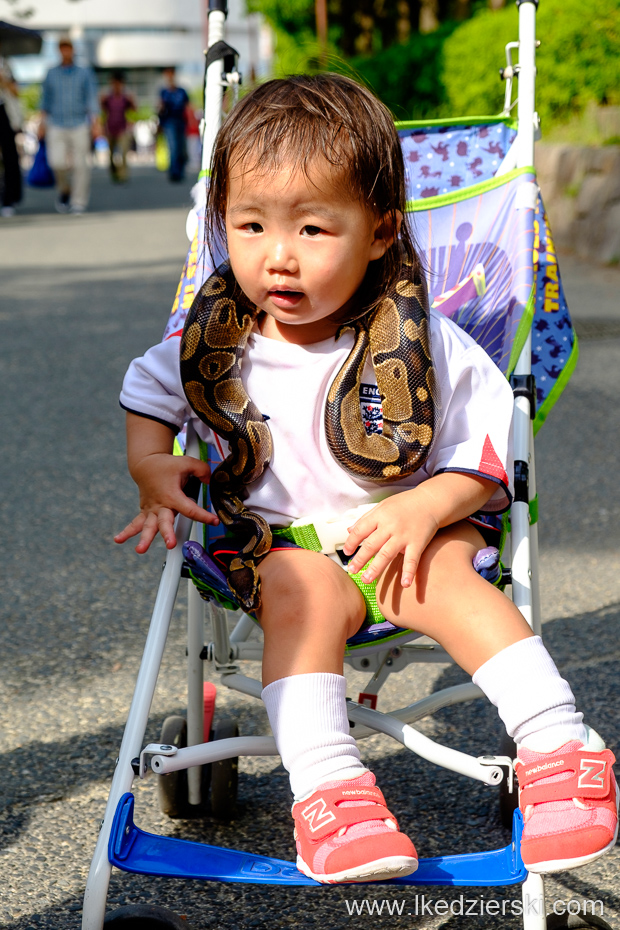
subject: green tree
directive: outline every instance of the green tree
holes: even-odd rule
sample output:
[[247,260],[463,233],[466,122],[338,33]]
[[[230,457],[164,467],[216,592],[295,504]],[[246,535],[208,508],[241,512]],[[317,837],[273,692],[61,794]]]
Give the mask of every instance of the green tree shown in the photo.
[[[396,44],[405,44],[420,31],[433,32],[446,22],[464,20],[480,3],[501,2],[505,0],[327,0],[328,37],[330,46],[335,53],[346,58],[362,55],[373,55]],[[282,46],[288,50],[291,42],[301,46],[316,39],[316,0],[249,0],[249,9],[262,13],[275,30],[279,40],[284,32],[289,40],[281,39]]]
[[407,43],[394,44],[372,56],[356,56],[349,61],[355,71],[375,92],[400,120],[432,118],[445,106],[444,88],[441,82],[442,50],[445,41],[457,24],[448,22],[427,36],[416,32]]
[[478,4],[492,0],[327,0],[328,41],[326,46],[318,42],[315,0],[249,0],[250,9],[262,12],[274,30],[276,39],[275,76],[328,69],[351,74],[365,81],[401,119],[434,115],[444,100],[440,77],[441,51],[442,43],[460,21]]
[[[541,0],[537,16],[537,34],[541,41],[537,56],[537,83],[536,100],[544,131],[550,127],[566,122],[572,115],[582,112],[588,102],[620,104],[620,8],[617,0],[565,0]],[[497,68],[504,64],[503,46],[518,37],[518,17],[516,7],[511,6],[497,11],[484,10],[454,30],[444,43],[441,77],[445,87],[448,112],[460,114],[497,113],[502,109],[504,87],[497,77]]]

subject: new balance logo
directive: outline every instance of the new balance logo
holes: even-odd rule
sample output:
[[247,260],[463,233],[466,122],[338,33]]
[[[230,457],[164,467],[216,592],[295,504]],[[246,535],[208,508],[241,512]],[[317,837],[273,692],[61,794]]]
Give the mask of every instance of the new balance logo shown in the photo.
[[578,787],[586,789],[599,788],[605,788],[604,777],[607,763],[604,760],[583,758],[580,763],[580,773],[578,781]]
[[307,823],[310,831],[315,832],[337,818],[333,811],[327,809],[327,804],[323,798],[319,798],[314,802],[306,807],[301,813],[303,818]]
[[564,766],[564,759],[560,759],[558,760],[533,766],[525,770],[525,774],[528,778],[533,775],[547,770]]

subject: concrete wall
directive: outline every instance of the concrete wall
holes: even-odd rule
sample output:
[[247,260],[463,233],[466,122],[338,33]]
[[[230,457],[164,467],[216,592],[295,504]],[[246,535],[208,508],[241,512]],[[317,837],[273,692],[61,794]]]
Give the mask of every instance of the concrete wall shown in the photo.
[[615,264],[620,262],[620,145],[590,146],[538,143],[536,147],[536,165],[540,185],[556,246],[573,252],[582,259],[602,264]]

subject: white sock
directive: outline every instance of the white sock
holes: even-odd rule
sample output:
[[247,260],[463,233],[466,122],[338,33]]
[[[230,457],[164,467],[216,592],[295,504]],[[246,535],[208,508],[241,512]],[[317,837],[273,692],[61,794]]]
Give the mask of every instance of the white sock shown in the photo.
[[571,740],[587,741],[587,731],[582,721],[584,716],[576,710],[574,696],[568,683],[562,677],[538,635],[520,641],[502,650],[482,665],[471,677],[496,707],[509,735],[517,744],[538,752],[551,752]]
[[327,673],[311,673],[291,676],[272,682],[261,692],[282,763],[289,773],[291,787],[296,801],[308,795],[321,785],[330,781],[357,777],[367,771],[361,762],[356,742],[350,734],[346,706],[346,681],[343,676]]

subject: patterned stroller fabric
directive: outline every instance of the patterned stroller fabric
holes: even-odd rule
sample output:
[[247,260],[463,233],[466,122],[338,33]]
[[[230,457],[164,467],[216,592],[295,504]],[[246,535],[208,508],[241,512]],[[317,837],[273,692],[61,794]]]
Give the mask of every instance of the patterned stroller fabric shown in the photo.
[[[577,358],[577,345],[562,287],[552,238],[533,169],[519,169],[497,176],[497,172],[516,135],[516,124],[509,119],[474,119],[432,123],[397,123],[405,158],[408,202],[406,210],[427,269],[430,299],[438,309],[464,329],[483,346],[506,376],[511,374],[531,327],[532,331],[532,372],[536,378],[537,396],[535,429],[539,428],[570,377]],[[199,288],[215,267],[204,246],[204,208],[197,206],[198,228],[191,244],[163,339],[182,329],[185,317]],[[368,419],[367,430],[375,432],[379,425],[374,416]]]
[[423,124],[416,122],[403,122],[397,124],[405,161],[407,193],[412,200],[426,199],[452,193],[493,178],[516,136],[516,125],[513,121],[479,122],[474,120],[470,123],[445,121],[440,124]]
[[547,217],[539,196],[534,219],[534,248],[535,304],[532,328],[532,371],[536,378],[537,392],[537,411],[534,425],[535,431],[540,427],[568,381],[577,361],[578,347],[560,277],[558,264],[553,241]]
[[497,171],[516,136],[516,124],[509,120],[473,120],[467,123],[455,120],[435,124],[397,123],[406,165],[408,204],[418,242],[426,256],[430,293],[437,307],[479,341],[505,374],[511,374],[530,327],[532,331],[532,369],[537,385],[537,410],[534,429],[538,429],[570,377],[577,358],[577,346],[560,278],[554,243],[533,172],[512,171],[497,178]]

